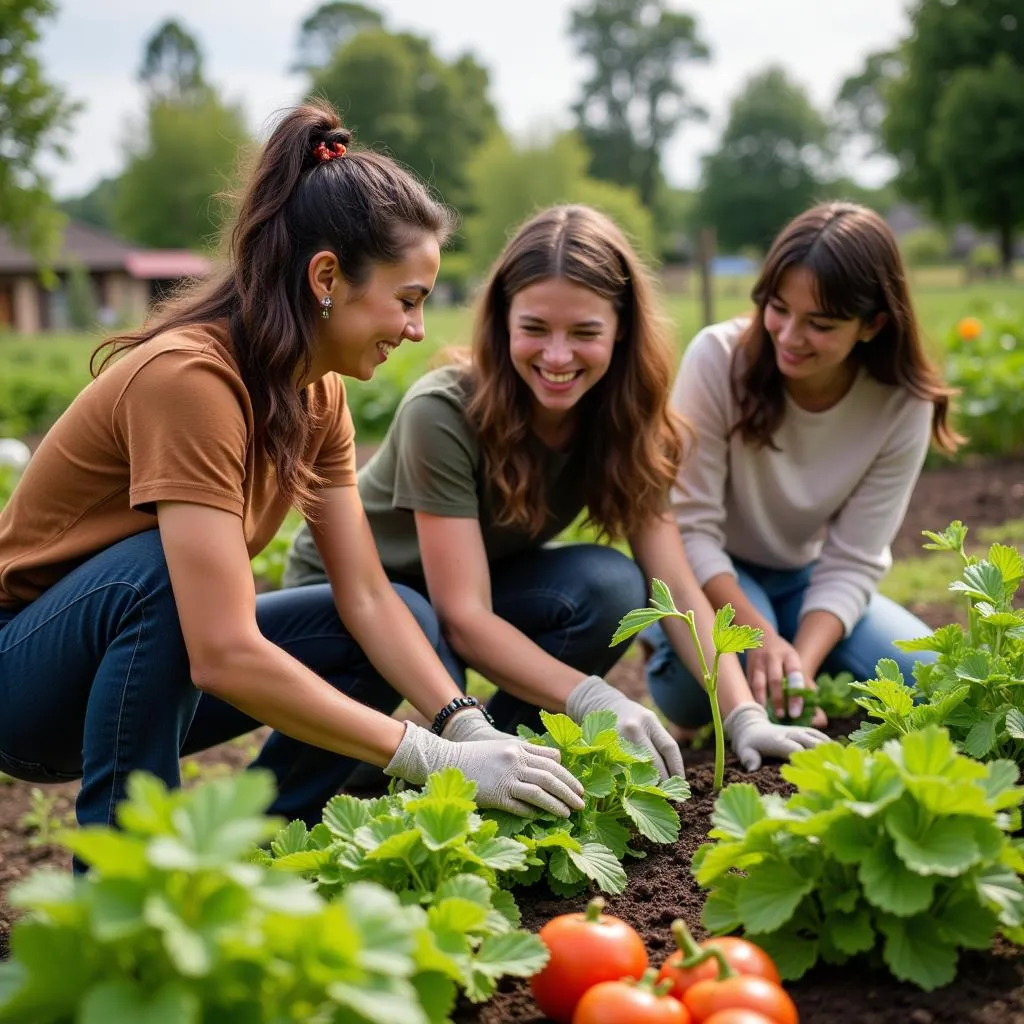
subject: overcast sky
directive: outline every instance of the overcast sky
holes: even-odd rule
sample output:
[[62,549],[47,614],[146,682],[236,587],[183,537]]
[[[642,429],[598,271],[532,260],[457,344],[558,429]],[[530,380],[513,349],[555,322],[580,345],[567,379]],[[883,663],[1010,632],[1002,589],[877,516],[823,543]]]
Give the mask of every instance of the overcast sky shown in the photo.
[[[141,115],[141,93],[135,79],[146,40],[161,22],[172,15],[197,37],[205,55],[207,75],[229,100],[241,102],[254,131],[260,131],[274,112],[300,100],[305,78],[288,74],[301,21],[320,4],[290,0],[60,0],[56,19],[45,23],[41,54],[46,74],[86,106],[75,122],[71,159],[65,164],[49,164],[58,196],[78,195],[123,167],[123,141]],[[776,62],[808,89],[815,104],[828,109],[843,78],[860,69],[865,54],[889,46],[907,30],[904,0],[672,0],[671,6],[692,13],[713,54],[709,64],[687,67],[682,75],[694,99],[706,106],[713,115],[707,125],[685,125],[666,151],[665,171],[671,184],[691,187],[698,180],[700,155],[711,150],[721,130],[730,101],[747,77]],[[428,35],[440,55],[449,58],[469,49],[490,71],[493,98],[505,128],[520,135],[566,124],[584,72],[567,38],[570,11],[580,0],[369,0],[386,14],[388,27]],[[875,183],[883,172],[880,167],[850,168],[864,183]]]

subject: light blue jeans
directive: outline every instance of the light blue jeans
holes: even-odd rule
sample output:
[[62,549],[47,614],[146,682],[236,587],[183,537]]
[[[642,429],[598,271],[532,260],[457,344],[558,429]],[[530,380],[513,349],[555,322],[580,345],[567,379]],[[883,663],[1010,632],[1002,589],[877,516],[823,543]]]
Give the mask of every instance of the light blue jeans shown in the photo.
[[[905,652],[894,646],[894,641],[927,635],[932,631],[926,624],[890,599],[876,593],[871,598],[863,615],[849,635],[835,646],[822,667],[822,671],[834,674],[847,670],[858,680],[872,679],[877,661],[883,657],[895,660],[907,681],[911,682],[914,662],[936,658],[934,652]],[[694,728],[707,724],[711,719],[710,705],[703,687],[680,661],[661,627],[656,624],[643,632],[642,639],[653,649],[647,663],[647,684],[653,700],[668,719],[681,727]],[[800,609],[812,574],[813,564],[793,571],[771,569],[733,559],[740,587],[757,610],[790,643],[795,637]]]

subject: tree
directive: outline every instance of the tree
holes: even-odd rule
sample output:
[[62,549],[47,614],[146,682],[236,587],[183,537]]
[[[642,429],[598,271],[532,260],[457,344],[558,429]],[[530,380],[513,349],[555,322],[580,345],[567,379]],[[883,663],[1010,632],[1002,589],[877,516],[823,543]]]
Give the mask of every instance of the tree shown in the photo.
[[869,154],[883,152],[882,125],[886,112],[884,94],[888,84],[898,78],[902,68],[897,50],[888,50],[870,54],[866,59],[864,68],[857,74],[846,78],[839,89],[835,103],[837,118],[836,128],[841,138],[848,140],[859,137],[868,142]]
[[361,31],[383,28],[384,24],[383,14],[374,9],[359,3],[336,0],[321,5],[302,22],[297,48],[298,54],[292,70],[311,72],[326,66],[338,49]]
[[473,153],[497,126],[497,117],[488,96],[488,74],[468,53],[448,64],[435,55],[428,40],[406,33],[396,34],[377,29],[358,33],[336,53],[331,63],[313,74],[311,92],[326,97],[344,115],[348,127],[354,129],[361,145],[382,145],[436,188],[446,202],[462,208],[466,199],[466,167]]
[[749,79],[740,94],[733,100],[719,150],[705,158],[696,215],[697,223],[715,226],[720,249],[734,251],[750,245],[764,251],[783,224],[815,201],[828,159],[828,128],[823,117],[812,105],[804,89],[789,80],[782,68],[773,67]]
[[[1006,89],[1014,86],[1012,71],[1024,68],[1024,0],[917,0],[909,12],[911,32],[897,50],[902,72],[881,91],[887,107],[881,130],[887,148],[899,164],[898,186],[906,197],[920,203],[939,220],[948,223],[958,216],[968,216],[979,226],[993,226],[999,233],[1005,261],[1009,260],[1015,231],[1022,226],[1019,202],[1006,203],[1000,216],[992,216],[992,204],[979,204],[979,188],[1005,198],[1024,191],[1024,164],[1006,159],[1013,147],[1003,135],[1018,118]],[[970,153],[954,138],[959,130],[982,145]],[[951,154],[969,158],[970,168],[952,168],[947,163]],[[986,149],[998,137],[998,154],[991,160]],[[964,120],[956,127],[950,120],[954,111]],[[974,200],[959,197],[962,187],[971,192]],[[961,77],[970,68],[979,74]]]
[[64,200],[60,204],[61,210],[70,217],[109,232],[114,230],[114,215],[113,211],[120,182],[119,178],[102,178],[90,191],[79,196]]
[[69,325],[74,329],[80,331],[90,330],[96,326],[98,313],[96,290],[88,272],[80,261],[75,261],[69,268],[66,280],[67,312]]
[[215,197],[231,185],[239,149],[249,141],[242,110],[222,103],[210,88],[199,98],[187,103],[156,102],[150,106],[146,131],[128,144],[128,162],[118,188],[113,210],[114,224],[122,236],[147,246],[197,249],[205,246],[217,229],[221,209]]
[[573,12],[570,32],[580,56],[591,65],[579,102],[574,107],[578,130],[591,153],[590,171],[595,177],[636,188],[645,207],[652,208],[661,178],[661,155],[664,147],[685,120],[706,116],[703,110],[689,100],[677,73],[687,61],[708,59],[709,49],[698,37],[694,17],[666,9],[665,0],[592,0],[591,5]]
[[49,0],[5,0],[0,6],[0,223],[6,226],[44,262],[51,258],[59,240],[63,218],[51,198],[48,180],[36,163],[42,151],[66,157],[64,138],[80,105],[66,100],[61,91],[45,79],[35,49],[40,37],[39,23],[55,13],[55,5]]
[[169,19],[160,26],[148,40],[138,78],[147,92],[150,102],[166,102],[179,103],[194,99],[206,89],[203,73],[203,59],[197,40],[174,19]]
[[475,212],[468,220],[466,227],[470,265],[477,274],[484,273],[518,226],[535,212],[554,203],[570,202],[591,205],[612,217],[643,253],[652,253],[654,242],[652,218],[633,190],[590,178],[586,174],[589,153],[575,133],[562,133],[550,141],[518,146],[503,135],[495,134],[477,154],[469,167],[470,191]]
[[961,218],[981,228],[997,231],[1001,263],[1005,272],[1012,268],[1015,230],[1024,225],[1024,68],[1014,64],[1006,54],[999,54],[988,68],[967,68],[954,73],[936,108],[936,119],[930,135],[930,160],[937,166],[941,191],[937,202],[950,217]]

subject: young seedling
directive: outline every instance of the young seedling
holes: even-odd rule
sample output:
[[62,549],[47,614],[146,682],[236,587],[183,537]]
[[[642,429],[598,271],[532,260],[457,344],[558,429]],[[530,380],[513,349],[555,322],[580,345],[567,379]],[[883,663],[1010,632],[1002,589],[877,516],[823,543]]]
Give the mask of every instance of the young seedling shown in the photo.
[[59,831],[72,825],[75,817],[68,811],[61,811],[57,809],[64,804],[63,799],[55,794],[47,794],[38,788],[33,787],[30,794],[30,808],[19,818],[19,826],[30,833],[28,841],[30,846],[37,847],[46,846],[54,843],[56,835]]
[[716,612],[712,633],[714,655],[710,670],[699,638],[694,611],[680,612],[676,606],[669,589],[663,581],[653,578],[652,583],[652,594],[649,607],[631,610],[622,618],[610,644],[614,646],[632,637],[655,622],[667,617],[680,618],[687,623],[700,665],[703,684],[709,698],[715,735],[715,762],[713,790],[717,794],[724,782],[724,733],[717,693],[719,664],[722,654],[739,654],[747,650],[762,646],[763,631],[755,627],[733,624],[735,610],[731,604],[726,604]]

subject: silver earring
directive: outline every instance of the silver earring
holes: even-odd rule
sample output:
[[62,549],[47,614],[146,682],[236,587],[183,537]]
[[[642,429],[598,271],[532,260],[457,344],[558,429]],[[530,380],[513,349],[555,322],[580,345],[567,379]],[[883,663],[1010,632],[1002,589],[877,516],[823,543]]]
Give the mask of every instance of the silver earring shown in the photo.
[[325,295],[320,299],[321,313],[321,317],[326,320],[330,315],[330,311],[333,306],[333,300],[329,295]]

